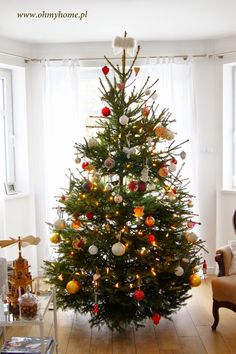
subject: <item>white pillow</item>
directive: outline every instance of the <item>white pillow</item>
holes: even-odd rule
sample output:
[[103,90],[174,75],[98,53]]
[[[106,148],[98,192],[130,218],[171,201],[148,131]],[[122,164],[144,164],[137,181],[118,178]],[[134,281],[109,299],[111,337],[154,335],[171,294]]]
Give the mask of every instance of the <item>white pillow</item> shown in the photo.
[[229,275],[231,275],[236,274],[236,242],[235,240],[231,240],[229,241],[228,242],[228,243],[232,251],[233,257],[232,256],[232,261],[229,271]]

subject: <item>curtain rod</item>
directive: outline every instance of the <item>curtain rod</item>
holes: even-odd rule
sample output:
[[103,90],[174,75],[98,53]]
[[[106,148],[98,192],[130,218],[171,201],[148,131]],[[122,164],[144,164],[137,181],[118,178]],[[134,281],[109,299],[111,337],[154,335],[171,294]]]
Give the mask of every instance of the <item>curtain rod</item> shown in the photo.
[[[151,58],[149,59],[162,58],[183,58],[185,61],[188,57],[197,58],[214,58],[223,59],[224,55],[235,54],[236,54],[236,51],[233,51],[229,52],[225,52],[213,54],[197,54],[193,55],[189,54],[183,55],[166,55],[148,56],[144,57],[142,56],[137,59],[146,59]],[[45,59],[35,58],[31,58],[24,56],[6,52],[0,52],[0,55],[4,55],[23,59],[26,63],[31,62],[41,62]],[[104,60],[104,57],[99,57],[95,58],[52,58],[46,59],[50,61],[55,61],[72,60],[77,59],[83,61],[89,61]],[[110,57],[109,60],[114,60],[118,59],[118,57]],[[132,57],[129,58],[132,59]]]

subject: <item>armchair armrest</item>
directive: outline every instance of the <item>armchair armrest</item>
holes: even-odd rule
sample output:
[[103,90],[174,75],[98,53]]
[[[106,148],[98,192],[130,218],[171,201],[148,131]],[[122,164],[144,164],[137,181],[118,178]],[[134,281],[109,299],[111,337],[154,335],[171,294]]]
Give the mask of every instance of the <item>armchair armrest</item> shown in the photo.
[[218,264],[218,272],[217,276],[220,277],[225,275],[225,269],[223,256],[223,252],[222,250],[218,250],[216,251],[215,260]]
[[216,251],[215,260],[218,264],[219,268],[218,276],[225,276],[229,275],[229,271],[232,261],[232,252],[230,246],[227,245],[220,248]]

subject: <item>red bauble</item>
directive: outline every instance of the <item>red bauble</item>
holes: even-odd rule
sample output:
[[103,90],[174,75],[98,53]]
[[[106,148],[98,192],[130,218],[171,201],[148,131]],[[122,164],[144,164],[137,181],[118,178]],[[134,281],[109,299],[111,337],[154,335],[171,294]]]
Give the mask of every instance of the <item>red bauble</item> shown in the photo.
[[160,166],[161,168],[166,166],[165,161],[161,161],[161,165]]
[[155,223],[155,218],[151,216],[148,216],[145,220],[145,224],[150,227],[154,225]]
[[98,314],[99,310],[99,305],[96,303],[95,305],[94,303],[93,312],[95,316]]
[[171,161],[171,163],[177,164],[177,160],[173,157]]
[[151,243],[155,242],[155,236],[153,234],[150,234],[147,236],[149,243],[153,244]]
[[85,171],[86,168],[89,164],[89,162],[84,162],[82,163],[82,167]]
[[133,298],[137,301],[142,301],[144,299],[145,295],[143,291],[139,289],[135,291],[133,295]]
[[135,181],[131,181],[128,185],[129,190],[132,192],[136,192],[138,189],[138,183]]
[[109,72],[109,68],[106,66],[105,65],[102,69],[104,75],[107,75]]
[[85,214],[88,220],[92,220],[94,216],[92,212],[88,212]]
[[86,192],[88,192],[92,190],[93,186],[93,184],[89,181],[85,182],[82,186],[83,190]]
[[145,192],[147,188],[147,186],[145,182],[141,181],[139,181],[138,184],[138,190],[141,192]]
[[146,105],[143,109],[142,107],[142,115],[146,117],[149,115],[150,110]]
[[177,192],[177,191],[176,187],[174,187],[173,186],[172,191],[175,195]]
[[155,312],[152,317],[153,322],[155,325],[159,324],[161,317],[158,313]]
[[105,106],[102,110],[102,112],[101,110],[102,115],[106,117],[110,115],[111,112],[109,107]]

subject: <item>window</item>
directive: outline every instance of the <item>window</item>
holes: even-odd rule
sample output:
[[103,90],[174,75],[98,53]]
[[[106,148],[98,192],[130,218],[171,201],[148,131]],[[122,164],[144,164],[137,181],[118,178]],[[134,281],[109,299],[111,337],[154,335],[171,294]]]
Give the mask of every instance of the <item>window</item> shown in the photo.
[[0,159],[2,168],[0,173],[1,181],[10,184],[8,183],[14,184],[15,180],[15,173],[14,134],[13,114],[12,103],[12,83],[11,72],[10,70],[0,69]]

